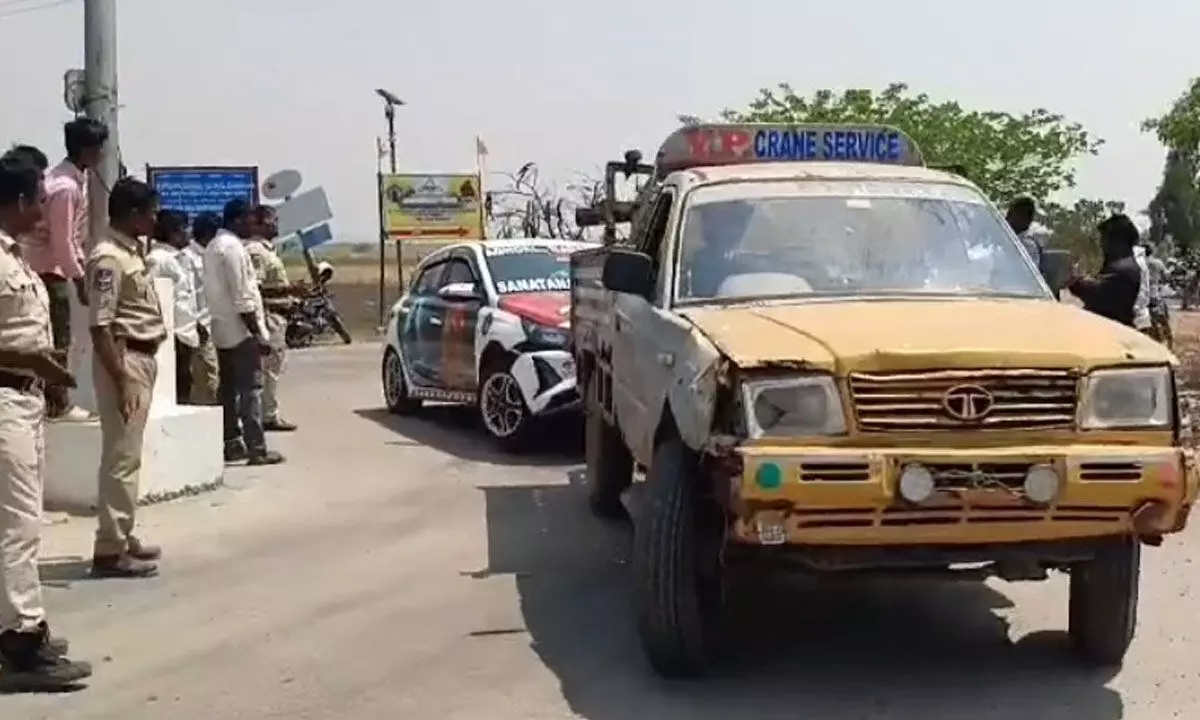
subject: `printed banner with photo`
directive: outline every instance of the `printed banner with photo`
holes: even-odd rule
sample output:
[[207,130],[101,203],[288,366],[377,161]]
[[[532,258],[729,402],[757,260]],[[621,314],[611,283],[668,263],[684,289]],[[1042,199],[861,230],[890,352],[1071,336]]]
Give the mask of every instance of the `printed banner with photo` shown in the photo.
[[384,213],[384,229],[393,238],[452,238],[481,239],[481,205],[479,176],[475,174],[446,174],[440,175],[386,174],[381,176]]

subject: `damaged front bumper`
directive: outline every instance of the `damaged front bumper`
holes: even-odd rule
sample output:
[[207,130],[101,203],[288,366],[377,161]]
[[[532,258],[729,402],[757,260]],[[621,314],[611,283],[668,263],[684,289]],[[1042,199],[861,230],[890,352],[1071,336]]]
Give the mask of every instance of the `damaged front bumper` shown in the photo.
[[[742,465],[732,482],[733,541],[757,545],[897,545],[930,544],[959,545],[1051,541],[1135,533],[1149,537],[1181,531],[1197,494],[1197,470],[1192,451],[1175,448],[1073,445],[1011,447],[996,449],[929,449],[742,446],[736,450]],[[1049,466],[1059,475],[1058,497],[1042,506],[1027,499],[1022,484],[1030,467]],[[935,480],[934,493],[918,504],[904,500],[897,487],[901,470],[911,463],[928,469]]]
[[577,386],[575,360],[569,352],[561,350],[545,350],[523,353],[516,358],[510,371],[520,387],[526,405],[533,415],[542,416],[578,410],[582,404]]

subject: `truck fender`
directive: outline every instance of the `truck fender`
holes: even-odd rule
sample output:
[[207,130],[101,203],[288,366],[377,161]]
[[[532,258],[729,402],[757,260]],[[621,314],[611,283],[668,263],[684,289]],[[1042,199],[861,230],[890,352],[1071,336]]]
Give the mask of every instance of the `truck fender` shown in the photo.
[[686,350],[680,353],[667,393],[664,414],[668,413],[681,439],[687,447],[700,452],[704,448],[711,434],[718,389],[718,368],[721,358],[716,348],[703,337],[694,338]]

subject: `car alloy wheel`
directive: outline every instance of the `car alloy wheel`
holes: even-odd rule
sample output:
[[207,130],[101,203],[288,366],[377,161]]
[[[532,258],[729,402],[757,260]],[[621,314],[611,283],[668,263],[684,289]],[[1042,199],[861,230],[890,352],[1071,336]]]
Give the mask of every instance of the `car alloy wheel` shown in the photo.
[[479,401],[481,417],[489,433],[502,441],[518,436],[527,422],[528,414],[518,383],[508,371],[496,371],[487,377],[480,391]]

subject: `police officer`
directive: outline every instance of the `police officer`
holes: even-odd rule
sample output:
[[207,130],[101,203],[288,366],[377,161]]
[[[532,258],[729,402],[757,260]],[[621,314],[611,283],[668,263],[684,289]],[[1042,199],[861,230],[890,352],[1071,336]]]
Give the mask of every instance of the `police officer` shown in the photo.
[[297,430],[296,426],[280,417],[277,393],[279,381],[285,366],[287,314],[292,306],[294,296],[304,290],[302,286],[290,284],[284,264],[273,247],[273,242],[278,236],[277,216],[273,207],[259,204],[253,209],[251,219],[253,236],[247,241],[246,249],[255,270],[266,312],[266,322],[270,344],[270,353],[263,358],[263,391],[262,410],[264,431],[287,432]]
[[45,618],[38,567],[42,521],[45,403],[44,389],[46,382],[74,388],[74,377],[54,359],[48,293],[22,255],[15,239],[32,231],[42,218],[42,174],[36,164],[16,153],[0,157],[0,690],[20,691],[68,688],[92,674],[90,665],[66,659],[67,643],[51,638]]
[[93,348],[93,378],[102,431],[102,452],[99,473],[98,530],[95,541],[92,574],[102,577],[146,577],[156,574],[161,549],[145,544],[133,535],[144,433],[157,373],[155,354],[167,335],[156,287],[145,259],[145,239],[154,232],[159,196],[146,184],[130,176],[115,183],[108,199],[110,228],[89,253],[86,270],[90,326]]

